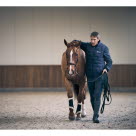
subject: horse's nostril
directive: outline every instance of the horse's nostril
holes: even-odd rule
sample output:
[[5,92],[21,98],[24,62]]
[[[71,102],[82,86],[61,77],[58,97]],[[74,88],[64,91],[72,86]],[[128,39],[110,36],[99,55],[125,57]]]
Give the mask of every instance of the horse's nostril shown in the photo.
[[74,70],[72,70],[73,75],[74,74]]

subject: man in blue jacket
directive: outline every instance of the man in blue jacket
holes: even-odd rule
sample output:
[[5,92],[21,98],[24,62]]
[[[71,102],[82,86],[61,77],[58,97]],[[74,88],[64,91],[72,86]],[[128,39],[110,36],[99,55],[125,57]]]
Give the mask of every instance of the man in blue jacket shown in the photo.
[[86,74],[88,83],[88,87],[90,96],[90,99],[94,114],[93,115],[93,122],[95,123],[99,123],[98,116],[99,118],[99,112],[101,100],[102,86],[102,78],[98,78],[102,73],[106,72],[106,73],[111,69],[112,65],[112,60],[109,51],[108,47],[100,41],[100,36],[98,32],[92,32],[90,36],[90,38],[91,42],[81,42],[80,48],[85,51],[86,57]]

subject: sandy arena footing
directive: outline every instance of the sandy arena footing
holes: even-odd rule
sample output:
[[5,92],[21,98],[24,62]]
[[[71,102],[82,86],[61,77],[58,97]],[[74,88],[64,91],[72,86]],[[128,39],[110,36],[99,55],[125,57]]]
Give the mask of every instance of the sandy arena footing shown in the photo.
[[[106,106],[103,114],[100,114],[100,123],[98,124],[94,124],[92,120],[92,116],[93,114],[90,102],[90,98],[88,92],[87,94],[87,98],[85,102],[87,115],[86,117],[79,121],[69,121],[68,118],[68,101],[67,97],[66,92],[0,92],[0,129],[136,129],[136,93],[132,92],[131,93],[127,92],[112,92],[112,98],[113,100],[110,106]],[[77,102],[75,100],[74,102],[75,106],[75,111]]]

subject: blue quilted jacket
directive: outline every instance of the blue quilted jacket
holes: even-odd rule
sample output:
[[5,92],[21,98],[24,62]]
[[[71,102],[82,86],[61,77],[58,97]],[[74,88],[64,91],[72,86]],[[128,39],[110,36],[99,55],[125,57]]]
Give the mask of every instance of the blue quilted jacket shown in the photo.
[[85,51],[86,57],[86,75],[88,80],[94,80],[99,76],[101,75],[104,68],[106,68],[108,72],[111,69],[112,65],[112,61],[109,51],[108,47],[100,41],[99,41],[97,45],[92,47],[91,42],[81,42],[80,48]]

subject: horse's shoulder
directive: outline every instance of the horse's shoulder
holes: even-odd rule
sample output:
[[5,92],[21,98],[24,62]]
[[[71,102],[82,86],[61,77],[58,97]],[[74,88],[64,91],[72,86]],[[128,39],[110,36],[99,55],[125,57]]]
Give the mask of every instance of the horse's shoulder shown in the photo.
[[80,50],[80,54],[84,57],[85,57],[85,53],[81,48]]

